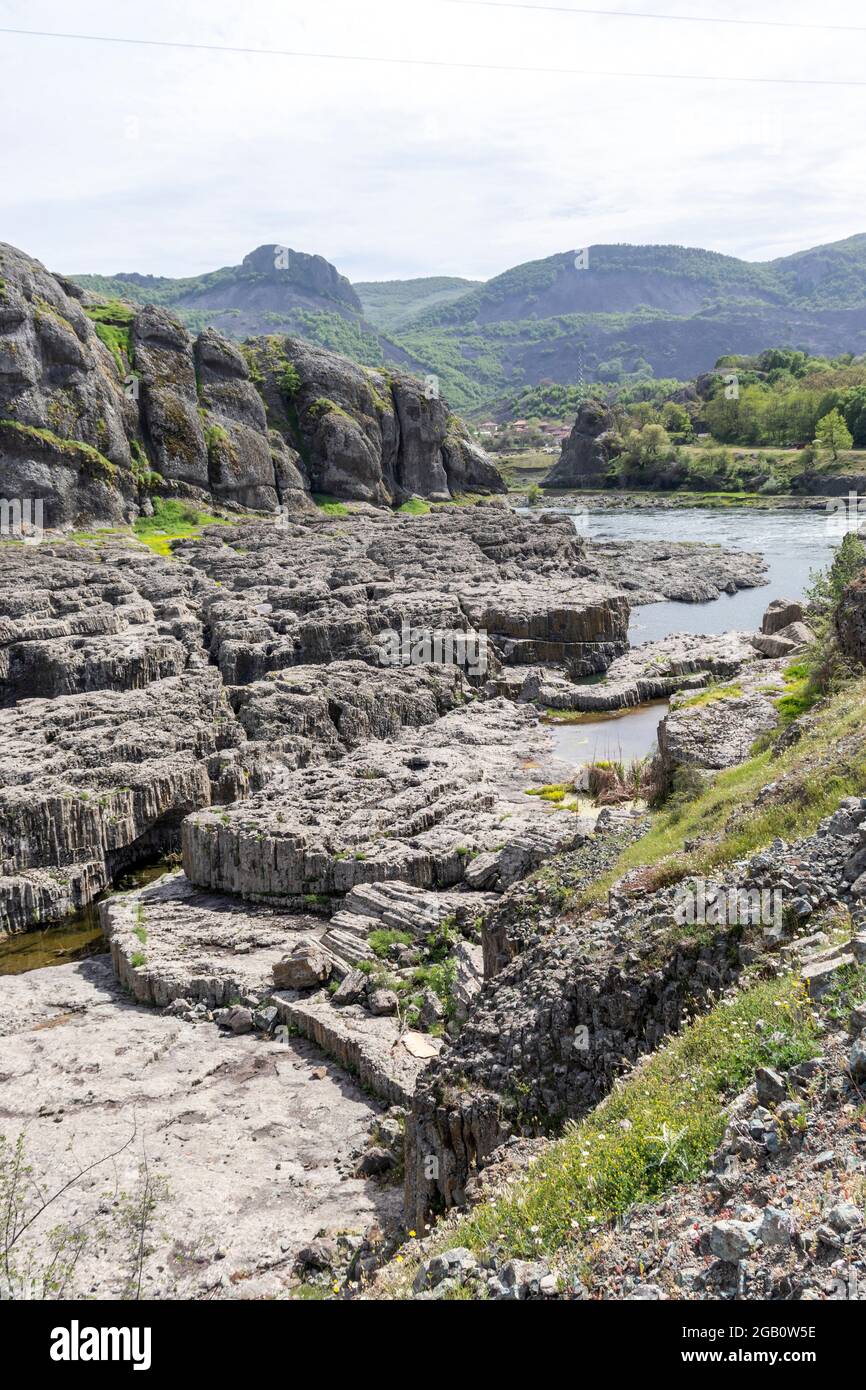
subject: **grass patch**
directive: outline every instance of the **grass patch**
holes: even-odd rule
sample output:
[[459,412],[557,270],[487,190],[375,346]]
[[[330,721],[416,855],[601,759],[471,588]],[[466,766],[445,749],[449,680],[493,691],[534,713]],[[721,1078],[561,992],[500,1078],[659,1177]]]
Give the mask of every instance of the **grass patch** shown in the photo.
[[228,520],[196,507],[189,503],[172,499],[153,498],[153,515],[140,517],[135,521],[133,529],[137,538],[161,556],[171,556],[171,541],[197,536],[204,525],[214,524],[231,525]]
[[98,337],[111,351],[120,374],[125,377],[133,363],[133,356],[130,335],[131,326],[135,311],[129,306],[118,300],[110,300],[101,304],[86,306],[85,313],[92,322]]
[[506,1196],[481,1206],[461,1223],[454,1242],[485,1252],[495,1247],[504,1258],[552,1255],[577,1242],[588,1227],[613,1222],[635,1204],[656,1199],[676,1184],[697,1179],[724,1134],[726,1103],[749,1083],[758,1065],[786,1067],[817,1054],[816,1031],[802,984],[796,976],[759,984],[715,1008],[645,1061],[585,1119],[572,1127]]
[[815,704],[819,696],[819,691],[814,678],[814,671],[811,663],[807,660],[800,660],[789,665],[783,673],[785,691],[775,702],[782,725],[787,727]]
[[742,697],[743,691],[742,685],[735,683],[723,686],[712,686],[681,702],[677,702],[677,709],[705,706],[716,702],[728,699],[734,699]]
[[[776,756],[766,748],[736,766],[719,773],[707,790],[696,791],[690,799],[660,812],[646,835],[626,849],[612,870],[594,883],[578,901],[585,905],[603,900],[612,883],[630,869],[645,868],[652,886],[660,887],[754,853],[779,836],[788,840],[812,833],[821,819],[834,811],[841,797],[866,793],[866,734],[862,715],[866,698],[866,677],[849,682],[817,706],[814,724],[795,745]],[[758,794],[771,783],[776,784],[772,794],[757,802]],[[695,846],[685,853],[685,841],[693,841]]]
[[413,939],[410,933],[395,929],[378,929],[370,932],[367,939],[370,947],[378,958],[386,958],[392,945],[397,944],[408,946],[412,944]]
[[396,509],[399,514],[415,516],[420,515],[425,515],[431,512],[432,507],[430,502],[413,496]]
[[349,515],[349,510],[341,501],[327,494],[312,493],[314,504],[327,515],[337,517],[345,517]]
[[561,804],[571,794],[573,789],[565,784],[551,784],[538,788],[530,788],[525,790],[526,795],[536,797],[557,804]]

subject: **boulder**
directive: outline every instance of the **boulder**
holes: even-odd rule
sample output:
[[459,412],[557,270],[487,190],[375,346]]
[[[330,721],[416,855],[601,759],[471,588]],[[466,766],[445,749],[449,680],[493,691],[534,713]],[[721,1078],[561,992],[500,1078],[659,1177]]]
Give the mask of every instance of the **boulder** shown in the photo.
[[398,1008],[398,997],[393,990],[385,988],[377,988],[370,993],[368,1001],[368,1009],[374,1016],[383,1017],[394,1015]]
[[395,1156],[388,1150],[379,1146],[372,1146],[365,1150],[356,1168],[356,1176],[362,1177],[381,1176],[389,1172],[395,1165]]
[[339,1246],[335,1240],[319,1238],[310,1242],[299,1250],[295,1259],[295,1269],[299,1272],[319,1272],[331,1270],[336,1266],[340,1258]]
[[774,659],[784,657],[801,649],[814,639],[814,634],[803,621],[795,621],[769,635],[762,633],[755,634],[751,639],[752,645],[765,657]]
[[762,1067],[757,1070],[755,1077],[757,1096],[759,1103],[763,1106],[771,1106],[782,1103],[787,1097],[787,1088],[783,1077],[777,1072],[769,1068]]
[[332,965],[325,953],[315,942],[306,941],[298,944],[291,953],[273,965],[273,975],[275,986],[281,989],[303,990],[317,987],[324,983],[330,976]]
[[852,1078],[859,1084],[866,1082],[866,1034],[861,1033],[854,1041],[849,1054],[849,1068]]
[[804,621],[805,613],[801,603],[784,599],[775,599],[770,603],[763,616],[761,626],[761,633],[769,635],[777,633],[791,624]]
[[756,1236],[754,1228],[744,1222],[736,1220],[719,1220],[710,1227],[709,1244],[711,1252],[719,1259],[732,1263],[748,1257],[754,1247]]

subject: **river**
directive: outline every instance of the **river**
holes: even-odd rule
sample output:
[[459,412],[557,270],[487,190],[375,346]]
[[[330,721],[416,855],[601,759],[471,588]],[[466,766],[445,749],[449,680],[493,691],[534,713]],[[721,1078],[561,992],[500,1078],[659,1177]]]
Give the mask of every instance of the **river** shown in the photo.
[[[726,549],[761,552],[768,566],[768,584],[699,604],[668,601],[636,607],[632,612],[628,635],[632,646],[661,639],[675,632],[715,634],[730,630],[755,631],[769,602],[775,598],[801,599],[805,594],[812,572],[825,567],[841,539],[842,529],[825,511],[759,510],[753,508],[619,509],[589,511],[577,505],[552,508],[572,516],[577,531],[591,541],[624,540],[673,542],[685,541],[717,543]],[[627,759],[646,756],[654,745],[658,722],[667,711],[667,702],[661,701],[622,714],[557,726],[554,731],[556,756],[577,764],[593,757]]]

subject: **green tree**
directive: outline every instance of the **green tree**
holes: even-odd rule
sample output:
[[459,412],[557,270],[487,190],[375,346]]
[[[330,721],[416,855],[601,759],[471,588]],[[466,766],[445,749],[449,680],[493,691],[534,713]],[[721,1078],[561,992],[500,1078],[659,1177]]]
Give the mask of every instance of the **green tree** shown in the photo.
[[851,432],[854,446],[859,448],[866,447],[866,386],[858,386],[846,392],[843,408],[845,422]]
[[665,403],[662,409],[662,424],[669,433],[681,435],[685,437],[692,437],[692,423],[691,418],[683,405],[679,403],[670,401]]
[[838,457],[839,451],[850,449],[853,442],[852,435],[838,409],[833,409],[818,421],[814,443],[819,448],[830,450],[834,462]]
[[641,432],[641,444],[640,448],[641,462],[646,463],[653,462],[671,450],[671,440],[667,432],[661,424],[648,423]]
[[833,613],[845,589],[862,574],[866,563],[866,546],[859,535],[852,531],[845,535],[826,570],[811,573],[807,594],[811,607],[822,615]]

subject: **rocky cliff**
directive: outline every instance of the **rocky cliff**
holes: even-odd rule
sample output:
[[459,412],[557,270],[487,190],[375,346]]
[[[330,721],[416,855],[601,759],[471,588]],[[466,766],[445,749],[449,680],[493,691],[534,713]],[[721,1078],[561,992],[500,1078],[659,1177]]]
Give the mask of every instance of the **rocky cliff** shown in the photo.
[[[448,501],[457,491],[504,492],[499,473],[470,440],[465,428],[440,400],[409,375],[368,370],[299,339],[272,337],[237,346],[210,327],[194,338],[165,307],[100,301],[5,243],[0,246],[0,488],[7,499],[42,500],[45,527],[130,522],[155,494],[273,513],[280,508],[294,515],[312,507],[311,491],[388,506],[413,496]],[[314,263],[297,272],[319,280],[326,272]],[[330,292],[351,296],[350,286],[339,277]]]
[[545,488],[575,488],[603,486],[609,461],[621,450],[621,443],[615,435],[613,414],[602,402],[592,399],[581,402],[570,437],[563,443],[559,460],[541,484]]

